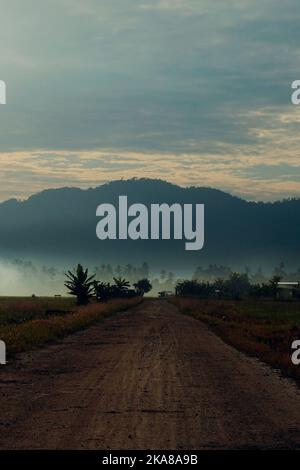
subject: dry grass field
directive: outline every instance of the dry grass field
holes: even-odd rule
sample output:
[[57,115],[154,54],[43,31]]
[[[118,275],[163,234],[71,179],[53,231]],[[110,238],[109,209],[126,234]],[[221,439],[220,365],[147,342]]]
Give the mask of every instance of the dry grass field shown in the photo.
[[171,300],[177,305],[181,312],[192,316],[208,324],[223,340],[242,351],[254,356],[279,369],[286,375],[300,380],[300,367],[292,364],[291,359],[291,345],[293,341],[300,338],[300,302],[296,301],[250,300],[233,301],[215,300],[205,300],[194,298],[175,298]]
[[137,304],[142,300],[138,297],[131,299],[118,299],[112,300],[104,304],[98,303],[90,303],[88,306],[78,307],[73,299],[69,297],[61,298],[30,298],[4,297],[0,299],[0,339],[6,342],[8,356],[17,353],[37,348],[42,346],[50,341],[56,340],[76,331],[87,327],[100,320],[110,314],[115,312],[124,310]]

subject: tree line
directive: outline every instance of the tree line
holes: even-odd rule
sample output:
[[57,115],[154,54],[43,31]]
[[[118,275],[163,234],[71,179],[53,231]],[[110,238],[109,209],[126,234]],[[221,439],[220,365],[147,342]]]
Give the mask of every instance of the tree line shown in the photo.
[[142,296],[151,290],[152,286],[148,278],[142,278],[133,284],[133,290],[130,286],[130,282],[121,277],[113,277],[113,283],[96,280],[96,274],[89,275],[88,267],[84,269],[82,265],[78,264],[75,272],[69,271],[65,274],[66,278],[67,278],[64,284],[68,289],[68,293],[76,297],[77,305],[87,305],[90,301],[91,298],[95,298],[97,302],[106,302],[112,298],[128,298],[138,296]]
[[180,281],[176,284],[175,291],[176,295],[183,296],[196,296],[204,298],[234,299],[239,300],[245,297],[253,297],[257,298],[268,297],[276,299],[278,297],[279,283],[282,279],[280,275],[275,275],[267,282],[251,284],[248,274],[233,272],[228,279],[218,279],[213,282],[201,281],[193,279]]
[[[257,284],[252,284],[249,279],[248,274],[233,272],[228,279],[218,279],[213,282],[201,281],[195,279],[178,281],[176,285],[174,294],[178,296],[194,296],[205,298],[233,299],[238,300],[248,296],[258,298],[264,297],[277,298],[281,277],[275,274],[267,283]],[[96,280],[96,274],[90,275],[88,268],[83,268],[82,264],[78,264],[75,272],[69,271],[65,274],[66,278],[64,285],[68,288],[68,293],[76,297],[77,305],[87,305],[93,297],[98,302],[106,302],[110,299],[115,298],[128,298],[138,296],[142,296],[151,291],[152,287],[151,283],[148,278],[143,278],[133,283],[133,287],[130,286],[130,282],[124,278],[120,277],[114,277],[112,283],[98,280]]]

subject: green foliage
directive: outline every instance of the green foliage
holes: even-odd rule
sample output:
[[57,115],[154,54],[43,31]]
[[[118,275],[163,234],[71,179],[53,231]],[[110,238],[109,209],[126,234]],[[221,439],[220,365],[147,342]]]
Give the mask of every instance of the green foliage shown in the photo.
[[108,283],[100,281],[94,281],[94,288],[96,296],[97,301],[100,302],[105,302],[110,298],[112,297],[113,290],[111,285]]
[[176,286],[176,294],[182,296],[198,296],[204,298],[210,298],[214,297],[219,298],[232,298],[238,300],[249,294],[251,286],[247,274],[240,274],[233,272],[227,280],[217,279],[214,283],[202,282],[195,280],[186,280],[178,282]]
[[177,295],[188,296],[188,295],[195,296],[207,297],[211,295],[212,291],[212,289],[209,283],[203,282],[199,282],[195,280],[185,280],[177,283],[176,288],[176,293]]
[[125,278],[119,277],[114,277],[113,279],[115,284],[112,287],[113,296],[116,297],[125,297],[129,289],[130,285],[129,280],[128,282]]
[[269,281],[272,294],[274,298],[277,298],[278,290],[278,284],[281,280],[281,276],[275,274]]
[[77,300],[77,305],[87,305],[94,292],[94,283],[93,278],[94,280],[95,275],[88,276],[88,269],[84,269],[81,264],[78,264],[75,274],[69,271],[65,274],[68,280],[63,284],[67,287],[70,294],[76,296]]
[[[217,279],[213,282],[209,282],[199,281],[195,279],[189,280],[178,281],[176,287],[176,295],[183,296],[195,296],[203,298],[229,299],[238,300],[245,298],[255,298],[259,299],[266,298],[277,300],[280,298],[280,288],[279,283],[282,278],[276,274],[270,279],[268,283],[251,283],[247,273],[232,272],[228,279]],[[296,286],[294,291],[290,291],[290,297],[296,299],[300,299],[300,289],[296,282]]]
[[94,289],[96,296],[98,302],[105,302],[109,299],[114,298],[128,298],[135,297],[138,295],[142,295],[141,293],[139,294],[136,290],[130,289],[130,283],[124,278],[120,277],[116,277],[112,279],[114,280],[114,284],[109,283],[101,281],[94,281],[93,286],[94,284]]
[[247,274],[242,274],[235,272],[231,274],[231,275],[225,286],[231,297],[236,300],[240,300],[240,299],[248,294],[250,289],[250,283]]
[[152,288],[152,286],[149,280],[149,279],[146,278],[138,280],[134,285],[135,289],[138,295],[143,295],[146,293],[150,292],[150,291]]

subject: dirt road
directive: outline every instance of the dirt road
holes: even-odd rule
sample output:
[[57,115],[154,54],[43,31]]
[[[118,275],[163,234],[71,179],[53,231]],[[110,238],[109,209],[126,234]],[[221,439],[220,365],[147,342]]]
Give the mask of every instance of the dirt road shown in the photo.
[[0,449],[180,449],[281,448],[300,447],[300,394],[296,386],[267,367],[226,345],[200,322],[177,312],[173,306],[164,301],[150,301],[129,311],[107,318],[101,323],[42,350],[23,355],[15,364],[0,367],[1,414],[0,419]]

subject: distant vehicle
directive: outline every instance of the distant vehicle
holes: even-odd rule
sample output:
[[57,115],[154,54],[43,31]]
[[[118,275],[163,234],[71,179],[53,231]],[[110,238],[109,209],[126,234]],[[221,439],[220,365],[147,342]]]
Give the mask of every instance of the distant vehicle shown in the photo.
[[55,294],[54,297],[57,298],[61,298],[61,294]]
[[160,291],[162,292],[158,292],[159,299],[160,298],[165,298],[174,296],[174,293],[171,291]]

